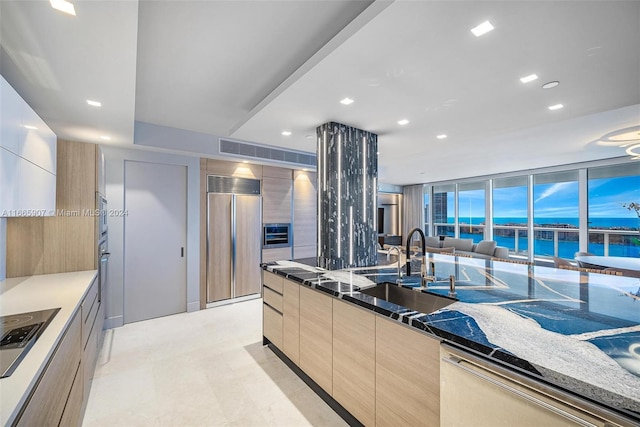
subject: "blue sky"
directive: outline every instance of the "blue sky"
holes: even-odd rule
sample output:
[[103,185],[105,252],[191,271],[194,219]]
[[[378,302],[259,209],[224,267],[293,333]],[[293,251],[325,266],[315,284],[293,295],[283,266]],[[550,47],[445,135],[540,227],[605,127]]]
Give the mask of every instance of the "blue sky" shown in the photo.
[[621,203],[626,203],[635,202],[640,203],[640,176],[624,177],[610,179],[606,179],[590,180],[589,191],[589,197],[591,201],[589,208],[589,213],[590,217],[636,217],[636,213],[621,207]]
[[[640,176],[612,178],[589,180],[589,217],[594,218],[604,217],[637,218],[636,213],[621,207],[622,203],[636,202],[640,203]],[[578,217],[578,182],[568,182],[567,183],[539,184],[534,187],[535,218],[547,218]],[[494,217],[527,217],[527,191],[526,186],[494,189]],[[459,213],[461,218],[476,217],[484,217],[484,190],[475,190],[460,192],[460,200]],[[448,196],[448,206],[449,216],[453,216],[453,191]]]

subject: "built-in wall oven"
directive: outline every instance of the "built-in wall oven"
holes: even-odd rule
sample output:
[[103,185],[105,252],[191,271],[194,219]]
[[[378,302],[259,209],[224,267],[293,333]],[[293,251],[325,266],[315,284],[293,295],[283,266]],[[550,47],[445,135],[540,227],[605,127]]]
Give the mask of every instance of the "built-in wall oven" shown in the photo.
[[107,221],[108,215],[106,198],[101,193],[96,193],[96,204],[98,212],[97,241],[98,242],[97,253],[98,282],[99,290],[98,294],[99,302],[102,302],[104,294],[106,290],[108,271],[108,260],[110,254],[108,248],[108,234]]
[[105,197],[99,193],[96,193],[96,205],[98,217],[98,241],[101,241],[102,239],[106,239],[107,231],[107,201]]
[[263,248],[270,248],[291,247],[291,224],[287,223],[281,223],[275,224],[263,224]]
[[106,288],[108,273],[108,262],[110,254],[108,250],[108,241],[105,234],[105,238],[99,242],[98,247],[98,284],[99,288],[98,297],[98,301],[102,302],[103,297],[103,293],[106,292]]

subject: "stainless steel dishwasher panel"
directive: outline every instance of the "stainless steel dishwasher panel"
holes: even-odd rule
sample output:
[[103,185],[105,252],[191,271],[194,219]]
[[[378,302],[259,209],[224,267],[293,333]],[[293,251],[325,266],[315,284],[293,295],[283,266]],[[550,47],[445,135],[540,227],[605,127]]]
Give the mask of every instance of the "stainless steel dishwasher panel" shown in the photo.
[[447,345],[441,345],[440,391],[441,427],[459,426],[490,427],[519,427],[590,426],[609,427],[628,424],[609,421],[613,418],[598,413],[595,407],[582,399],[572,396],[497,365]]

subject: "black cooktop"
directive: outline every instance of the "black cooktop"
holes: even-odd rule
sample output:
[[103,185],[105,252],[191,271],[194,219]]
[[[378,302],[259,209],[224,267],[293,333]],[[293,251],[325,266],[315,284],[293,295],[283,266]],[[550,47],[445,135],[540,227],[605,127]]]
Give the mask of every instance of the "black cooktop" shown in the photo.
[[15,370],[18,365],[60,309],[56,308],[31,312],[0,316],[0,378],[4,378],[10,376]]

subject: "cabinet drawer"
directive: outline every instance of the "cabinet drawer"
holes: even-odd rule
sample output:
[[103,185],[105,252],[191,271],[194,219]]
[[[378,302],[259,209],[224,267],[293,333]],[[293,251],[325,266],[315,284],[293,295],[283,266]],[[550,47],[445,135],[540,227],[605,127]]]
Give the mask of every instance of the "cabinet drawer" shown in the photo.
[[94,279],[94,281],[81,305],[81,311],[83,323],[82,324],[82,339],[83,349],[86,345],[99,307],[98,296],[98,286],[97,279]]
[[283,336],[282,322],[283,320],[282,315],[268,305],[263,304],[263,335],[277,347],[282,350]]
[[299,342],[300,336],[299,329],[300,323],[299,306],[300,284],[288,280],[284,280],[283,307],[283,352],[297,365],[299,365]]
[[268,272],[263,270],[263,283],[264,285],[281,294],[283,293],[283,278],[273,273]]
[[263,289],[263,298],[264,302],[281,313],[283,312],[283,296],[275,292],[269,288],[265,286]]
[[60,427],[67,427],[80,426],[81,424],[82,409],[83,403],[83,369],[82,362],[78,369],[69,395],[60,424]]
[[95,321],[85,348],[83,355],[84,385],[84,400],[88,399],[90,388],[90,382],[93,376],[98,355],[98,343],[101,332],[98,328],[100,322]]
[[28,402],[17,423],[18,426],[58,426],[60,421],[75,378],[80,362],[82,350],[81,337],[81,316],[77,312],[62,340],[56,349]]

